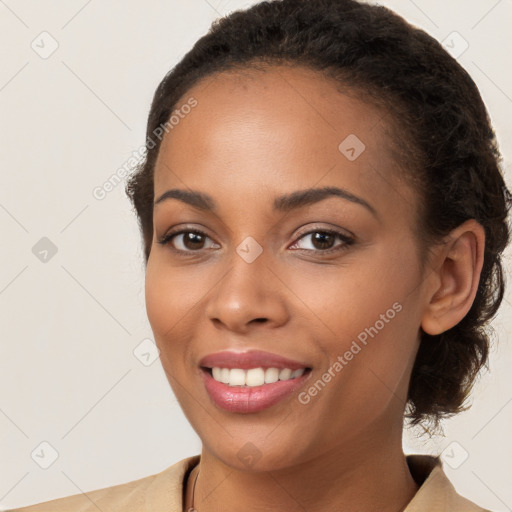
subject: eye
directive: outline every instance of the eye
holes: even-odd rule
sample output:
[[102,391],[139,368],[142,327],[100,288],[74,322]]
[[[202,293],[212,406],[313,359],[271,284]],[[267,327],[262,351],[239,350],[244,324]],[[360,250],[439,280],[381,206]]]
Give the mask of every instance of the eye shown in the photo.
[[[298,244],[302,239],[306,240],[309,236],[310,240],[309,247],[298,247],[300,249],[308,251],[313,251],[327,253],[344,250],[354,243],[354,239],[336,230],[322,229],[316,229],[303,234],[298,241],[293,244],[290,248],[297,248]],[[336,239],[341,240],[341,243],[334,245]]]
[[[290,248],[295,249],[325,253],[329,253],[344,250],[354,243],[354,239],[336,230],[324,229],[315,229],[303,234]],[[220,247],[212,241],[203,231],[195,229],[182,229],[167,233],[156,242],[162,245],[170,245],[172,250],[178,254],[199,252],[204,249]],[[300,247],[300,240],[305,240],[310,237],[309,247]],[[211,240],[209,246],[205,244],[206,240]],[[333,245],[339,239],[340,243]]]
[[[206,248],[212,248],[212,246],[208,247],[205,247],[205,242],[207,239],[211,241],[211,239],[202,231],[194,229],[183,229],[181,230],[172,232],[165,234],[162,238],[158,240],[158,243],[164,246],[170,244],[172,249],[178,253],[193,252],[199,251]],[[212,245],[218,247],[214,242]]]

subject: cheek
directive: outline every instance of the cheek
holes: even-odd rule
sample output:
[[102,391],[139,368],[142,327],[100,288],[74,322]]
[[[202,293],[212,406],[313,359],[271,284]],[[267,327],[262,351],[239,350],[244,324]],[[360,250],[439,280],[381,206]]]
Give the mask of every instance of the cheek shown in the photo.
[[345,361],[342,371],[335,372],[337,383],[351,375],[349,387],[353,386],[354,397],[361,397],[362,391],[380,387],[387,394],[386,387],[394,390],[404,377],[404,371],[409,368],[417,347],[415,342],[420,321],[417,310],[417,294],[412,292],[418,288],[419,269],[415,260],[407,256],[412,249],[396,244],[394,249],[390,246],[368,251],[364,256],[347,258],[345,267],[321,267],[317,274],[296,272],[288,275],[290,287],[301,300],[296,301],[298,308],[304,310],[311,321],[309,329],[318,327],[317,348],[323,352],[332,366],[339,356]]
[[170,316],[166,314],[172,306],[172,296],[168,291],[158,269],[158,266],[150,256],[146,270],[145,287],[145,300],[148,319],[156,337],[164,330],[167,316],[167,323]]
[[[344,343],[353,339],[361,333],[364,339],[365,329],[377,325],[378,330],[387,330],[390,323],[396,324],[396,317],[401,316],[396,310],[408,300],[410,292],[416,285],[416,272],[414,268],[393,255],[380,259],[369,253],[358,261],[354,258],[346,259],[346,265],[335,266],[309,267],[305,272],[289,271],[285,279],[288,287],[293,293],[289,294],[291,303],[295,304],[296,310],[301,310],[312,320],[312,326],[318,326],[326,335],[326,339],[337,340],[340,344],[339,349],[342,350]],[[392,307],[398,302],[398,306]]]
[[183,407],[182,384],[186,379],[185,369],[189,364],[190,355],[188,350],[190,333],[192,329],[191,323],[194,319],[190,312],[193,305],[193,297],[190,304],[187,298],[186,285],[180,277],[180,272],[174,272],[155,258],[151,259],[151,255],[146,269],[145,290],[145,297],[147,316],[154,336],[155,342],[160,352],[160,360],[164,371],[176,397]]
[[179,271],[175,272],[163,266],[157,259],[150,256],[146,270],[145,287],[145,297],[147,316],[153,332],[157,346],[163,351],[167,352],[169,348],[165,342],[169,339],[177,340],[181,335],[186,323],[179,320],[184,318],[193,305],[193,297],[189,297],[186,284],[181,281]]
[[164,262],[160,255],[151,254],[146,270],[145,287],[145,296],[146,308],[149,321],[156,336],[164,334],[171,329],[180,330],[180,319],[192,311],[205,291],[201,286],[201,280],[196,278],[192,273],[179,268],[174,269]]
[[372,302],[368,301],[351,320],[339,325],[340,330],[351,334],[341,337],[338,343],[331,343],[328,349],[330,360],[334,361],[341,355],[343,368],[340,373],[336,394],[336,402],[346,403],[348,408],[360,414],[362,422],[369,421],[374,417],[382,414],[391,407],[401,409],[405,404],[410,373],[418,347],[417,325],[419,321],[414,303],[407,299],[402,298],[390,304],[388,294],[382,294],[381,297],[375,297]]

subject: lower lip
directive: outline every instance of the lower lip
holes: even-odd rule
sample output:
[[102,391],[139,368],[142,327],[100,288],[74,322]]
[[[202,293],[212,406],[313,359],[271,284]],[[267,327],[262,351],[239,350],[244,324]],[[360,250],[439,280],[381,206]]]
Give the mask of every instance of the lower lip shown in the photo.
[[302,376],[287,380],[253,387],[241,386],[232,386],[216,381],[207,370],[201,369],[201,371],[206,389],[213,402],[219,407],[230,412],[241,413],[254,413],[268,408],[286,398],[300,387],[309,376],[310,371],[306,371]]

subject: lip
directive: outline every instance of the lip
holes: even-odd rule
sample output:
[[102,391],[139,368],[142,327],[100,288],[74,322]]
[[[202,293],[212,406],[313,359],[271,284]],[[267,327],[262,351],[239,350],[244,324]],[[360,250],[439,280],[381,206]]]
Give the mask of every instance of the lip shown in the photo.
[[276,368],[280,369],[289,368],[292,370],[311,367],[306,363],[290,359],[268,352],[257,350],[251,350],[243,352],[224,351],[210,354],[202,358],[198,364],[202,367],[211,368],[215,367],[248,369],[261,367],[266,368]]
[[216,381],[206,369],[202,368],[201,373],[205,387],[211,399],[218,407],[231,412],[245,414],[258,412],[268,408],[288,397],[303,385],[304,381],[309,377],[311,371],[306,371],[302,376],[292,379],[284,381],[278,381],[274,383],[251,387],[241,386],[232,386]]
[[[208,355],[202,358],[200,362],[202,379],[207,392],[214,404],[221,408],[230,412],[242,414],[255,413],[268,408],[287,398],[304,384],[311,372],[311,367],[304,363],[267,352],[255,350],[254,351],[240,352],[225,351]],[[250,369],[259,367],[297,370],[303,368],[307,369],[302,376],[287,380],[252,387],[246,386],[232,386],[216,381],[208,370],[212,367]]]

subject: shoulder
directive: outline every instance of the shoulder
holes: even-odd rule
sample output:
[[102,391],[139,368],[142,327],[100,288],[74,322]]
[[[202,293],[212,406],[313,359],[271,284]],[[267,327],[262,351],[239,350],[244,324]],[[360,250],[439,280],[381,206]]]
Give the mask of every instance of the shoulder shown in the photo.
[[458,494],[446,475],[443,469],[441,460],[439,458],[425,455],[408,455],[407,460],[410,471],[420,488],[412,500],[403,512],[428,512],[432,510],[451,512],[490,512]]
[[181,460],[159,473],[130,482],[106,488],[100,489],[21,508],[13,509],[6,512],[96,512],[100,510],[107,510],[111,512],[142,512],[156,510],[181,510],[183,485],[184,480],[189,471],[199,462],[199,455]]

